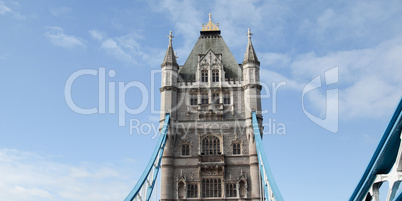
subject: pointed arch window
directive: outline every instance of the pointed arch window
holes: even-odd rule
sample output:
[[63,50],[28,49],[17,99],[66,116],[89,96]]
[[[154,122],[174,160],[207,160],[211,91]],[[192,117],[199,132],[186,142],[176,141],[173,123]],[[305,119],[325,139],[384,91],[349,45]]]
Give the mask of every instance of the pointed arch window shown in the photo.
[[208,70],[201,70],[201,81],[204,82],[208,82]]
[[241,148],[240,143],[233,143],[233,155],[240,155],[241,153]]
[[208,104],[209,102],[209,98],[208,94],[204,93],[202,94],[201,95],[201,104]]
[[219,70],[214,69],[213,71],[212,69],[212,82],[219,82]]
[[202,197],[221,197],[222,193],[222,184],[221,179],[212,178],[210,179],[203,179],[202,182]]
[[234,183],[230,183],[226,184],[226,197],[237,197],[237,189],[236,191],[237,185]]
[[190,94],[190,104],[193,105],[197,105],[197,98],[198,100],[197,94]]
[[189,184],[187,187],[187,198],[197,198],[198,196],[198,185],[196,184]]
[[224,104],[230,104],[231,100],[230,102],[230,93],[229,92],[225,92],[223,95],[224,99]]
[[190,145],[188,144],[182,144],[182,156],[189,156],[190,154]]
[[219,155],[221,154],[220,147],[220,140],[218,137],[212,136],[206,136],[202,141],[202,155]]

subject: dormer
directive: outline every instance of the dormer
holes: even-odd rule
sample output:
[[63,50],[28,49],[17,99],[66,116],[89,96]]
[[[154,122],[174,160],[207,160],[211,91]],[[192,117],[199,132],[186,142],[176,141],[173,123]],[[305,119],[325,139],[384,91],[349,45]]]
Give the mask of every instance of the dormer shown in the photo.
[[222,58],[222,54],[215,54],[212,50],[208,50],[206,54],[199,54],[198,57],[197,69],[196,76],[196,80],[202,84],[200,85],[219,85],[219,82],[221,82],[225,76],[225,72],[223,67]]

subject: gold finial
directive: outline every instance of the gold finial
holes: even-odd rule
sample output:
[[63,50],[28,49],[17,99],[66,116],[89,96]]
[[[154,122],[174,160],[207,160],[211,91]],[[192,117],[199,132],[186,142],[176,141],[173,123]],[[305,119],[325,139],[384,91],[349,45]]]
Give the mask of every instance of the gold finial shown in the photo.
[[248,32],[249,33],[245,34],[249,36],[247,37],[251,39],[251,35],[253,35],[253,32],[252,34],[250,28],[248,28]]
[[219,31],[219,24],[218,22],[216,26],[212,21],[211,13],[209,13],[209,21],[206,25],[202,24],[202,31]]

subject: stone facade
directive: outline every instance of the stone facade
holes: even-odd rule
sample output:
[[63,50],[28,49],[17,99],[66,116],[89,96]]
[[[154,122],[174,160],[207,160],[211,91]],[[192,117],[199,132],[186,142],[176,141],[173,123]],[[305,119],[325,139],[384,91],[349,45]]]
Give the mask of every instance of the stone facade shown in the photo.
[[[251,123],[251,111],[256,111],[260,122],[262,122],[259,77],[259,63],[251,42],[251,33],[249,32],[249,39],[243,64],[238,64],[220,35],[219,26],[213,24],[211,18],[207,25],[203,27],[200,37],[185,64],[181,67],[177,64],[172,44],[172,33],[169,37],[169,45],[162,65],[161,110],[171,114],[171,121],[162,161],[161,186],[161,200],[199,200],[203,199],[214,200],[260,200],[260,188],[258,162],[255,143]],[[165,115],[164,112],[161,116],[161,122],[163,122]]]

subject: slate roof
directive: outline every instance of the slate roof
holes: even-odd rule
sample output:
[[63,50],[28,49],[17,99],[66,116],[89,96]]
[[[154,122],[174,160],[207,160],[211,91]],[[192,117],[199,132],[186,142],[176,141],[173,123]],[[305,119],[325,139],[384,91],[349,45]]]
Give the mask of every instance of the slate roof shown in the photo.
[[240,79],[242,76],[242,69],[240,63],[239,65],[220,34],[220,30],[216,31],[202,31],[200,36],[192,50],[184,65],[180,67],[179,72],[183,80],[195,80],[195,74],[197,69],[198,59],[198,54],[206,54],[210,49],[216,54],[222,54],[222,62],[226,77],[224,78],[233,79],[233,78]]
[[251,37],[248,38],[248,43],[245,55],[243,62],[243,64],[248,63],[255,63],[259,65],[260,63],[257,57],[253,46],[251,41]]

